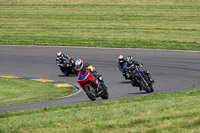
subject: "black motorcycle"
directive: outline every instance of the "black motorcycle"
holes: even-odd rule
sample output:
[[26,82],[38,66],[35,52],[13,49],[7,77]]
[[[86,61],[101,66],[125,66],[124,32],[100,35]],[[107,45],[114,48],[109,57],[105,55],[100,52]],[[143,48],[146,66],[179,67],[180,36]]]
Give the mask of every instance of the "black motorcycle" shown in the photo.
[[70,74],[74,74],[78,75],[78,70],[76,69],[75,68],[74,60],[72,59],[64,58],[64,59],[63,63],[56,64],[59,66],[59,67],[61,71],[64,75],[69,76]]
[[134,86],[136,86],[140,88],[140,91],[144,90],[149,93],[153,92],[154,90],[153,85],[154,81],[150,76],[149,72],[147,71],[140,70],[140,67],[142,67],[142,64],[136,64],[138,65],[134,65],[130,66],[129,71],[131,71],[131,79],[130,77],[131,81],[131,84]]

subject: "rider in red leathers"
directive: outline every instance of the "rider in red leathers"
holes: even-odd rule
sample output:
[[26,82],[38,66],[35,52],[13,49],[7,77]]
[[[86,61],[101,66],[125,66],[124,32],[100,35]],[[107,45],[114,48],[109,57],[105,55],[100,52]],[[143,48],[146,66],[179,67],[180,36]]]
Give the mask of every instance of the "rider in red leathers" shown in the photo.
[[77,70],[81,71],[83,69],[89,69],[91,73],[95,78],[93,82],[94,82],[98,89],[99,85],[99,83],[97,79],[102,80],[103,80],[102,75],[99,74],[95,69],[95,67],[94,67],[88,63],[85,63],[84,65],[83,60],[79,59],[75,62],[75,66],[77,67]]

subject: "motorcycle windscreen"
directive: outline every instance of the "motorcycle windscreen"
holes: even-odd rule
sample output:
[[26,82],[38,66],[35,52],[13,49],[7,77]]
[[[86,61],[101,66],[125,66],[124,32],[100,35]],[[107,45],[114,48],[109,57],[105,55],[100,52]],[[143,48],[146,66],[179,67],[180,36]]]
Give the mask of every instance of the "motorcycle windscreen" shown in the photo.
[[78,81],[85,80],[89,74],[89,70],[83,69],[85,70],[82,70],[79,72]]

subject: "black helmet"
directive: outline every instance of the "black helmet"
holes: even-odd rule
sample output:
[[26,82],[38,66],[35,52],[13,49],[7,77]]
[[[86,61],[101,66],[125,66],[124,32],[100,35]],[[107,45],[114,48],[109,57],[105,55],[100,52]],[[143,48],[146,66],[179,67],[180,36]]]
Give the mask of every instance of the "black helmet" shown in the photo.
[[133,60],[132,56],[127,56],[126,61],[129,63],[131,63]]

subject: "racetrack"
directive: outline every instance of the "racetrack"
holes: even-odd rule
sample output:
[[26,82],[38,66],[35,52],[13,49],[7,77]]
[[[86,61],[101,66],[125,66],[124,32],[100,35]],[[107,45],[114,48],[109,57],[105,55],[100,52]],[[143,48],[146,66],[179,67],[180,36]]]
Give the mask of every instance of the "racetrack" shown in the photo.
[[[179,51],[157,50],[126,49],[118,49],[96,48],[88,48],[66,47],[49,47],[27,46],[0,46],[0,74],[30,77],[44,78],[48,79],[57,80],[67,81],[72,83],[76,83],[77,77],[75,76],[65,77],[67,76],[62,76],[60,71],[56,64],[55,57],[56,59],[56,52],[61,51],[68,54],[76,60],[76,59],[80,58],[96,67],[96,70],[103,75],[105,83],[109,89],[108,91],[110,96],[109,100],[110,99],[114,99],[128,97],[133,97],[140,96],[148,94],[147,93],[138,91],[140,90],[136,87],[132,87],[129,81],[125,80],[120,71],[118,71],[117,62],[117,57],[121,54],[125,56],[130,55],[136,60],[140,62],[144,65],[143,69],[149,70],[155,82],[154,86],[155,92],[150,94],[166,92],[170,92],[181,91],[196,88],[200,88],[199,78],[200,76],[200,52]],[[43,101],[38,103],[33,103],[17,105],[12,106],[0,107],[0,111],[7,111],[25,109],[43,107],[43,106],[71,104],[90,101],[83,90],[82,92],[70,97],[47,101]]]

